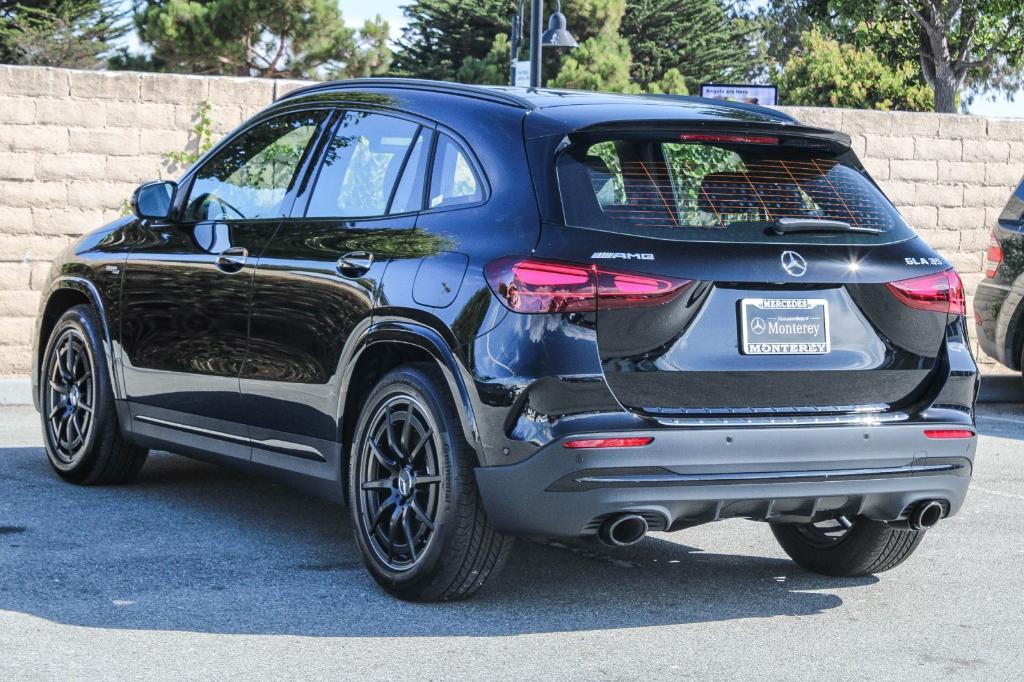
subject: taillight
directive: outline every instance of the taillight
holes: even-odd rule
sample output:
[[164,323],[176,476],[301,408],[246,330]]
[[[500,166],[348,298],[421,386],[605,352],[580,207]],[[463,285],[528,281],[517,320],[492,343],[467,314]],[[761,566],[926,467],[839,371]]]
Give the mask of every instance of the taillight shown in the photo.
[[967,429],[932,429],[924,431],[924,435],[928,438],[933,439],[962,439],[975,437],[975,433]]
[[626,438],[610,438],[588,439],[571,440],[563,443],[563,448],[574,449],[613,448],[640,447],[645,446],[653,442],[654,437],[630,437]]
[[1002,248],[995,231],[993,230],[986,253],[984,268],[986,277],[990,279],[994,277],[1002,261],[1004,256]]
[[893,282],[885,286],[904,304],[912,308],[956,315],[964,315],[966,311],[965,297],[962,283],[955,270],[951,269],[945,271],[920,277]]
[[503,258],[488,264],[484,269],[487,281],[503,303],[513,311],[525,313],[550,313],[577,312],[649,306],[662,304],[677,296],[690,280],[633,273],[617,272],[590,266],[523,258]]

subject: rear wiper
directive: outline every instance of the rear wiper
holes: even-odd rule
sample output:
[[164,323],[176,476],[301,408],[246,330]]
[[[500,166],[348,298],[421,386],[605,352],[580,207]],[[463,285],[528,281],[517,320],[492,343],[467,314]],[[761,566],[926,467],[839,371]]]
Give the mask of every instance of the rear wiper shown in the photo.
[[883,230],[866,227],[854,226],[844,221],[812,218],[779,218],[774,221],[772,227],[774,233],[781,235],[785,234],[819,232],[847,232],[873,234],[882,234]]

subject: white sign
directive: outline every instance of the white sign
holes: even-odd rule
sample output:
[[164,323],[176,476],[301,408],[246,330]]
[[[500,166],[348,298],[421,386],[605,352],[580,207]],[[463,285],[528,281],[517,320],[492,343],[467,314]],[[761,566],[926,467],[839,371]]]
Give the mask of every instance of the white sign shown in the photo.
[[516,79],[514,85],[522,87],[528,87],[530,84],[530,60],[524,61],[516,61]]
[[777,87],[768,85],[743,85],[721,84],[701,84],[701,96],[707,98],[720,99],[764,106],[772,106],[777,105]]

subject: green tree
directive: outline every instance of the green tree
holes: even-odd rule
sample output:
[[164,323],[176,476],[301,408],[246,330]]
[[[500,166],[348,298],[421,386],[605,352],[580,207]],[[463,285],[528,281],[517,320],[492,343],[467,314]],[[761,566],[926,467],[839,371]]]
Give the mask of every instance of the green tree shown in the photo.
[[96,68],[102,65],[104,55],[112,50],[112,42],[124,35],[130,27],[127,10],[119,0],[0,0],[0,62],[78,68]]
[[621,31],[629,44],[633,60],[631,75],[634,81],[643,85],[659,81],[672,68],[682,74],[689,89],[694,90],[703,82],[728,82],[745,79],[753,64],[755,24],[731,15],[722,0],[629,0]]
[[379,14],[372,19],[366,20],[355,36],[354,48],[346,57],[344,64],[336,65],[329,70],[329,75],[333,78],[352,78],[378,76],[388,73],[393,61],[393,52],[389,44],[390,36],[390,26]]
[[590,0],[594,14],[602,17],[604,21],[595,35],[586,39],[575,49],[569,52],[563,59],[557,75],[547,83],[552,87],[632,93],[641,91],[641,87],[631,80],[632,57],[629,44],[619,31],[626,8],[626,0]]
[[344,76],[377,73],[386,70],[391,55],[386,45],[387,25],[379,18],[366,24],[359,33],[345,25],[336,0],[151,0],[137,4],[135,20],[140,40],[152,49],[152,61],[157,68],[168,71],[245,76],[309,78],[328,73]]
[[490,50],[482,59],[470,55],[464,59],[457,73],[457,82],[466,83],[500,85],[507,84],[509,80],[509,67],[510,51],[509,38],[507,34],[499,33],[495,37]]
[[466,59],[484,60],[491,49],[496,35],[500,33],[508,34],[511,27],[511,18],[517,10],[517,0],[462,0],[455,2],[448,0],[414,0],[402,8],[408,21],[400,37],[397,41],[393,72],[398,75],[447,80],[454,80]]
[[955,112],[964,86],[979,89],[1014,90],[1024,79],[1024,5],[1018,0],[827,0],[827,10],[843,30],[860,35],[860,40],[873,42],[879,55],[890,59],[893,51],[903,58],[917,62],[922,79],[933,89],[936,112]]
[[780,97],[788,104],[818,106],[910,110],[914,111],[931,109],[933,104],[932,93],[924,84],[915,83],[916,69],[912,63],[893,66],[883,62],[871,48],[860,48],[825,37],[817,28],[803,34],[800,45],[784,66],[776,81],[781,91]]

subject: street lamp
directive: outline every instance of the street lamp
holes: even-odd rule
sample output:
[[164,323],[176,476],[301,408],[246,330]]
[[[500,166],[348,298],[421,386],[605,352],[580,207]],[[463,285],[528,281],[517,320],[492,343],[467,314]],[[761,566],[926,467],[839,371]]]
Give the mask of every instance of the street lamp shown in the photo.
[[[531,0],[530,14],[532,25],[530,33],[530,87],[535,88],[540,87],[542,52],[543,46],[559,48],[574,48],[578,46],[577,41],[567,29],[566,17],[561,12],[560,0],[556,0],[556,10],[549,18],[548,31],[542,31],[543,0]],[[523,39],[525,0],[520,0],[519,11],[512,21],[510,83],[517,86],[516,75],[519,50]]]

